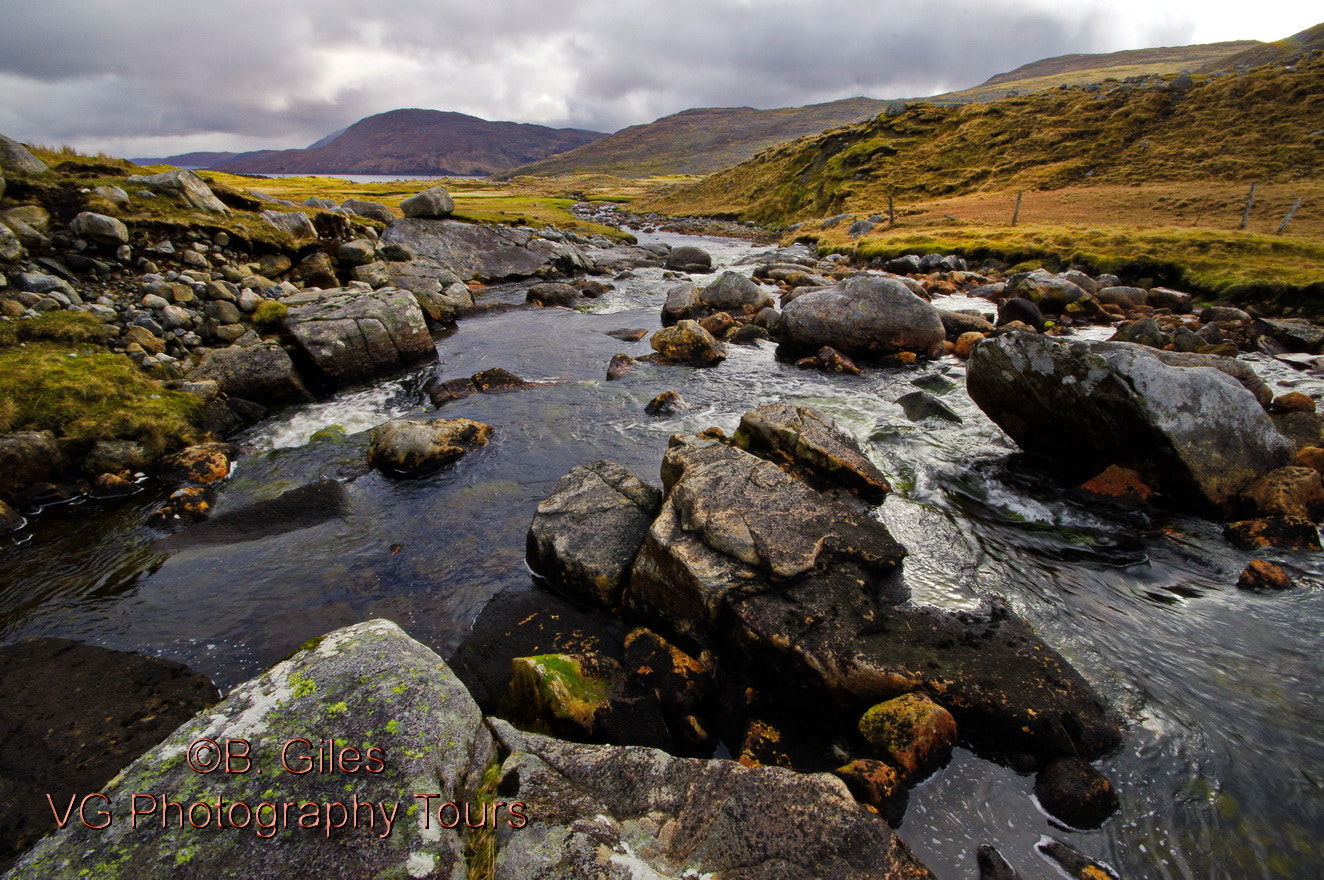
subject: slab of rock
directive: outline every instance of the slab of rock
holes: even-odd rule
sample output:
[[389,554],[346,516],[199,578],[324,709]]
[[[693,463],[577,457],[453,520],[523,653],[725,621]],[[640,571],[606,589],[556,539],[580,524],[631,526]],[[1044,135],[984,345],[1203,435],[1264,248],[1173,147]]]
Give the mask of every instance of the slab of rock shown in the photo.
[[[141,880],[183,876],[215,878],[282,878],[334,877],[364,880],[392,875],[460,880],[466,876],[464,832],[441,827],[434,813],[442,803],[472,803],[482,771],[496,756],[477,704],[442,660],[389,622],[376,620],[339,630],[321,638],[257,678],[235,688],[221,703],[191,719],[102,788],[116,812],[115,821],[103,830],[87,829],[76,819],[28,852],[9,875],[12,879],[87,876]],[[160,827],[160,814],[140,817],[135,831],[127,815],[134,793],[164,794],[186,806],[208,800],[214,816],[217,801],[250,805],[294,803],[286,822],[264,841],[253,827],[211,829]],[[190,744],[202,738],[247,740],[252,766],[263,774],[194,773],[187,760]],[[323,737],[334,737],[332,772],[285,772],[281,752],[295,740],[285,759],[314,771]],[[299,828],[300,803],[318,804],[318,825]],[[346,821],[354,799],[373,804],[371,827],[366,806],[354,811],[357,828]],[[243,823],[242,808],[221,821]],[[344,814],[321,805],[348,803]],[[431,822],[423,824],[424,803],[431,805]],[[429,803],[415,798],[416,794],[437,794]]]
[[369,463],[380,470],[397,475],[418,475],[454,461],[468,452],[486,445],[494,430],[489,425],[466,419],[444,419],[416,420],[396,419],[372,429],[368,453]]
[[215,213],[228,213],[228,208],[215,195],[205,182],[192,171],[175,169],[158,174],[128,177],[128,184],[145,188],[155,193],[172,196],[199,210]]
[[552,269],[564,258],[572,259],[577,250],[571,245],[561,243],[553,250],[533,250],[527,246],[534,240],[530,231],[501,226],[487,226],[456,221],[408,217],[392,222],[382,236],[381,245],[401,244],[415,255],[416,261],[425,261],[450,269],[462,280],[499,281],[504,279],[530,277]]
[[448,191],[443,186],[434,186],[404,200],[400,204],[402,212],[406,218],[419,218],[442,219],[450,216],[454,210],[454,202]]
[[896,279],[859,275],[833,287],[799,296],[783,308],[778,331],[779,341],[793,350],[816,351],[824,346],[831,346],[852,356],[879,357],[904,352],[933,357],[941,354],[945,335],[943,325],[935,309]]
[[1292,450],[1254,396],[1237,381],[1219,370],[1168,365],[1150,349],[1129,344],[1074,341],[1062,342],[1042,336],[1017,333],[986,341],[975,349],[969,361],[967,387],[974,402],[1026,450],[1057,459],[1085,479],[1113,463],[1132,469],[1178,504],[1228,513],[1242,489],[1262,474],[1289,462]]
[[395,218],[390,209],[385,204],[354,199],[347,199],[340,205],[343,209],[356,215],[386,223],[392,222]]
[[233,347],[207,350],[189,375],[196,380],[214,380],[221,392],[229,396],[272,404],[298,403],[312,401],[312,396],[304,385],[288,353],[274,342],[250,347]]
[[295,295],[282,300],[290,307],[284,320],[287,329],[330,387],[337,388],[364,382],[421,363],[437,359],[437,354],[423,314],[413,293],[392,288],[368,292],[357,290],[333,290]]
[[810,407],[795,407],[782,403],[768,403],[745,413],[732,440],[735,445],[766,458],[784,463],[815,482],[849,489],[870,502],[880,503],[891,490],[888,480],[865,455],[854,438],[823,413]]
[[598,461],[574,468],[559,481],[554,492],[538,504],[527,537],[529,566],[565,595],[577,601],[610,609],[617,605],[630,568],[661,502],[661,492],[644,483],[622,466],[609,461]]
[[742,880],[805,880],[826,877],[852,880],[926,880],[932,876],[883,820],[856,803],[840,780],[827,774],[801,774],[779,768],[747,768],[735,762],[677,758],[652,749],[575,744],[518,731],[504,722],[492,721],[491,727],[508,757],[502,762],[498,790],[505,797],[518,797],[525,806],[530,824],[518,829],[498,826],[497,880],[615,880],[622,877],[675,878],[713,876]]
[[288,234],[297,240],[318,238],[317,230],[306,212],[288,212],[269,210],[263,210],[260,215],[272,227]]

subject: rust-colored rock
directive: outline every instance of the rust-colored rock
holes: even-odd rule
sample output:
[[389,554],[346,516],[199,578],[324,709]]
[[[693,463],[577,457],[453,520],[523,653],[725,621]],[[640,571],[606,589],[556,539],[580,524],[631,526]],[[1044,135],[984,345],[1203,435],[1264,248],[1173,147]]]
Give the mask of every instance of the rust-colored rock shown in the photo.
[[1291,577],[1279,566],[1268,561],[1255,559],[1250,562],[1237,581],[1237,586],[1243,589],[1252,590],[1283,590],[1290,589],[1293,584]]
[[158,474],[166,479],[198,483],[210,483],[224,479],[229,475],[230,463],[230,447],[223,443],[208,443],[192,446],[161,459],[158,465]]
[[965,359],[969,357],[975,345],[986,337],[986,334],[978,331],[970,331],[961,334],[955,342],[954,353],[958,358]]
[[856,800],[880,814],[892,825],[898,825],[903,817],[908,800],[908,790],[896,770],[884,761],[866,758],[854,760],[832,772],[842,779]]
[[897,767],[904,785],[913,785],[947,763],[957,740],[957,724],[951,713],[923,693],[916,692],[903,695],[876,705],[865,712],[859,723],[860,732],[882,757]]
[[151,519],[158,523],[177,521],[188,522],[198,522],[210,516],[215,499],[215,490],[209,487],[193,486],[176,490],[162,507],[153,512]]
[[1292,465],[1311,468],[1324,475],[1324,448],[1313,446],[1307,446],[1298,450],[1294,456]]
[[1316,409],[1316,401],[1308,395],[1301,392],[1289,392],[1273,399],[1269,405],[1269,412],[1276,414],[1283,414],[1295,412],[1303,412],[1314,413]]
[[1154,493],[1153,489],[1143,482],[1135,471],[1111,464],[1108,468],[1079,487],[1082,492],[1125,506],[1138,506],[1148,503]]
[[1324,507],[1324,486],[1319,472],[1310,467],[1288,466],[1273,470],[1253,482],[1243,493],[1243,498],[1250,512],[1258,516],[1291,516],[1311,518]]
[[1282,549],[1308,551],[1321,551],[1321,546],[1317,527],[1309,519],[1298,516],[1274,516],[1229,523],[1224,530],[1224,538],[1240,549],[1251,550],[1267,547]]

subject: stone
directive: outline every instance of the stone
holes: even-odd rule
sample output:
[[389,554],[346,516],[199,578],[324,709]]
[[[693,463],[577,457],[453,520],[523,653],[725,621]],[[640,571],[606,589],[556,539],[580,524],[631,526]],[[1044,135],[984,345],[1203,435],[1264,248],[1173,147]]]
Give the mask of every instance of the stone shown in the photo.
[[666,258],[664,265],[668,270],[691,273],[706,273],[712,270],[712,258],[707,252],[700,248],[688,245],[678,247],[673,248]]
[[144,176],[132,176],[127,179],[130,184],[144,187],[155,193],[172,196],[199,210],[213,213],[228,214],[228,208],[215,195],[205,182],[191,171],[175,169],[157,174]]
[[[462,879],[467,872],[464,832],[443,827],[435,814],[440,803],[473,804],[481,775],[496,756],[480,711],[452,671],[432,652],[386,621],[374,620],[336,631],[314,641],[262,675],[233,689],[220,704],[193,717],[160,744],[136,760],[103,789],[114,806],[126,810],[133,793],[160,793],[185,802],[227,803],[319,804],[317,827],[298,827],[298,806],[283,823],[272,812],[270,839],[259,838],[254,827],[210,834],[191,827],[162,830],[158,813],[136,823],[116,821],[99,831],[76,822],[43,840],[18,863],[12,878],[97,876],[146,880],[181,875],[180,861],[187,862],[187,873],[199,877],[250,876],[280,880],[333,875],[361,880],[390,875]],[[193,741],[246,739],[253,767],[264,771],[256,788],[253,774],[215,774],[201,778],[185,759]],[[333,772],[282,773],[282,750],[291,767],[315,770],[320,739],[335,733]],[[356,808],[346,785],[361,802],[372,805]],[[347,803],[343,816],[328,804]],[[231,807],[237,823],[244,815]]]
[[83,460],[82,467],[83,472],[90,475],[141,471],[151,464],[153,457],[140,443],[126,440],[99,440]]
[[403,200],[400,204],[401,211],[406,218],[419,218],[440,219],[448,217],[454,212],[454,202],[448,191],[443,186],[434,186]]
[[698,321],[699,325],[716,338],[723,338],[727,332],[738,325],[734,318],[727,312],[717,312]]
[[973,351],[976,345],[986,337],[985,333],[975,331],[971,331],[961,334],[955,341],[954,354],[959,358],[964,360],[969,358]]
[[1131,322],[1120,327],[1111,338],[1111,341],[1127,342],[1160,349],[1172,342],[1172,337],[1161,329],[1153,317],[1146,317],[1137,321]]
[[[981,343],[968,361],[967,388],[972,400],[1025,450],[1051,457],[1085,478],[1114,463],[1138,472],[1145,483],[1165,493],[1174,503],[1230,513],[1242,489],[1263,474],[1288,462],[1292,445],[1280,435],[1254,395],[1237,380],[1219,370],[1201,368],[1224,358],[1160,352],[1132,344],[1057,340],[1039,335],[1011,334]],[[1164,363],[1170,354],[1179,366]]]
[[139,325],[135,325],[128,328],[123,338],[126,345],[137,344],[149,354],[158,355],[164,353],[166,345],[164,340],[147,328]]
[[744,324],[731,328],[726,335],[726,340],[737,345],[753,346],[762,341],[772,339],[769,331],[755,324]]
[[1252,315],[1241,309],[1229,306],[1212,306],[1202,309],[1198,316],[1201,321],[1207,323],[1224,322],[1249,323],[1252,319]]
[[343,209],[353,214],[385,223],[389,223],[395,219],[390,209],[380,203],[351,199],[347,199],[340,205]]
[[289,308],[285,318],[286,329],[319,372],[322,379],[333,389],[369,381],[380,376],[436,359],[437,354],[423,314],[415,297],[407,291],[388,288],[372,292],[337,290],[298,294],[284,299]]
[[1088,762],[1076,757],[1061,757],[1050,762],[1036,774],[1034,789],[1035,797],[1047,812],[1073,828],[1091,830],[1099,827],[1119,809],[1118,797],[1110,781]]
[[1155,491],[1141,480],[1139,475],[1136,471],[1110,464],[1105,470],[1079,486],[1078,490],[1092,497],[1120,507],[1129,508],[1139,507],[1149,503]]
[[661,312],[661,319],[663,326],[671,326],[684,319],[691,318],[699,311],[699,294],[697,286],[692,282],[684,282],[668,288]]
[[[0,498],[0,534],[11,532],[23,528],[26,524],[26,518]],[[0,853],[4,848],[3,842],[0,838]],[[0,864],[3,864],[3,855],[0,855]]]
[[229,445],[224,443],[206,443],[193,446],[159,459],[156,467],[157,475],[166,480],[204,484],[226,479],[229,475],[231,463]]
[[[312,527],[345,516],[351,505],[349,494],[343,485],[334,480],[320,480],[287,491],[274,498],[266,499],[216,515],[207,521],[155,542],[154,547],[165,549],[179,549],[201,546],[229,545],[267,538]],[[194,495],[205,503],[200,513],[208,515],[209,497]],[[184,496],[183,503],[189,505],[188,496]]]
[[118,208],[127,208],[130,203],[130,198],[127,192],[118,186],[106,185],[93,187],[93,194],[102,198]]
[[1316,413],[1316,401],[1308,395],[1301,392],[1289,392],[1273,399],[1268,408],[1269,412],[1275,414],[1284,414],[1294,412]]
[[317,230],[305,211],[288,212],[269,210],[264,210],[259,214],[269,225],[278,230],[286,233],[296,240],[314,239],[318,238]]
[[1090,858],[1059,841],[1050,838],[1041,840],[1035,848],[1050,860],[1058,865],[1067,877],[1077,880],[1120,880],[1119,875],[1107,866]]
[[113,245],[127,244],[130,240],[128,228],[120,220],[104,215],[86,211],[77,215],[70,223],[70,232],[77,236],[89,238],[98,243]]
[[243,348],[208,349],[189,374],[194,379],[215,381],[220,391],[229,396],[275,404],[295,403],[312,401],[312,397],[299,375],[288,353],[278,345],[273,343]]
[[655,632],[644,627],[636,627],[625,638],[622,665],[626,672],[654,693],[668,718],[681,719],[708,712],[716,695],[714,673],[710,664],[685,652]]
[[913,422],[921,422],[931,419],[936,419],[959,424],[963,421],[959,415],[939,399],[927,391],[917,390],[903,395],[894,402],[900,406],[908,419]]
[[[429,321],[441,324],[452,323],[466,310],[474,306],[475,302],[473,294],[465,284],[457,281],[438,291],[413,289],[414,295]],[[393,276],[393,283],[400,284],[401,276]]]
[[6,863],[55,827],[46,798],[63,808],[73,798],[97,791],[136,757],[157,745],[178,726],[221,698],[209,679],[177,662],[56,638],[36,638],[0,647],[0,773],[0,789],[7,795],[0,807],[0,865]]
[[176,490],[169,496],[165,503],[150,515],[150,521],[158,525],[180,522],[192,523],[204,520],[210,516],[216,499],[216,490],[209,486],[186,486]]
[[1023,880],[1022,875],[1014,869],[992,845],[985,844],[978,847],[976,860],[979,871],[979,880]]
[[973,314],[966,312],[956,312],[936,309],[944,328],[946,338],[951,341],[956,341],[962,334],[973,332],[984,334],[992,333],[995,328],[994,324],[981,314]]
[[841,778],[857,801],[873,809],[894,827],[900,826],[908,801],[908,789],[897,770],[885,761],[871,758],[855,759],[832,772]]
[[0,135],[0,168],[6,175],[32,176],[41,175],[48,172],[49,168],[20,143],[4,135]]
[[667,361],[697,366],[714,366],[726,357],[726,348],[694,320],[680,320],[676,325],[656,331],[650,338],[650,346]]
[[689,405],[677,391],[665,391],[653,398],[645,407],[645,413],[650,416],[657,417],[665,417],[673,415],[677,412],[689,409]]
[[917,783],[948,762],[957,741],[957,724],[951,713],[922,693],[909,693],[873,706],[861,717],[858,725],[861,736],[886,760],[898,769],[901,781],[908,787]]
[[1290,589],[1293,585],[1292,578],[1279,566],[1269,561],[1256,559],[1251,561],[1238,578],[1237,585],[1240,589],[1253,590],[1283,590]]
[[638,361],[629,355],[622,353],[614,355],[609,363],[606,375],[607,382],[622,378],[638,365]]
[[1001,301],[998,306],[996,323],[1000,327],[1019,322],[1037,330],[1042,330],[1046,324],[1046,320],[1039,307],[1029,300],[1022,297],[1011,297]]
[[1097,300],[1104,305],[1115,305],[1127,310],[1148,305],[1148,295],[1145,289],[1137,287],[1121,286],[1113,286],[1099,289],[1096,293]]
[[661,503],[661,492],[646,484],[618,464],[608,461],[598,461],[574,468],[559,481],[554,492],[538,504],[526,539],[529,567],[559,592],[576,601],[608,609],[616,608],[638,550]]
[[931,875],[883,820],[859,808],[841,780],[827,774],[801,774],[774,767],[749,768],[734,762],[676,758],[654,750],[571,743],[519,731],[499,720],[491,726],[508,757],[502,762],[497,792],[518,792],[530,822],[519,830],[498,826],[498,880],[539,877],[548,880],[578,880],[582,878],[719,876],[754,879],[831,877],[835,880],[930,880]]
[[1293,457],[1292,464],[1298,466],[1311,468],[1324,475],[1324,449],[1316,446],[1306,446],[1298,450]]
[[355,266],[361,265],[372,262],[377,256],[375,243],[367,239],[361,238],[342,243],[336,250],[337,259],[342,263]]
[[406,217],[391,223],[382,236],[381,249],[397,244],[415,255],[411,268],[416,265],[447,269],[464,281],[475,279],[486,282],[529,277],[551,271],[567,261],[583,260],[582,254],[569,245],[559,245],[553,250],[536,250],[529,247],[533,240],[531,232],[503,226],[485,226],[457,221]]
[[892,489],[886,478],[862,451],[856,439],[823,413],[810,407],[795,407],[782,403],[768,403],[745,413],[732,440],[733,445],[778,463],[805,477],[809,483],[848,489],[871,503],[881,503]]
[[1299,449],[1310,447],[1324,447],[1324,414],[1297,411],[1272,416],[1272,420],[1279,431]]
[[1263,518],[1239,521],[1226,524],[1223,537],[1235,546],[1244,550],[1254,550],[1267,547],[1290,550],[1319,552],[1321,548],[1318,530],[1314,523],[1307,518],[1299,516],[1273,516]]
[[1255,517],[1286,516],[1313,518],[1324,508],[1324,485],[1319,472],[1310,467],[1286,466],[1269,472],[1253,482],[1241,494],[1247,511]]
[[526,295],[526,301],[539,306],[563,306],[570,307],[580,302],[582,297],[578,289],[571,284],[555,282],[543,282],[530,287]]
[[773,302],[772,298],[754,282],[745,276],[735,272],[725,271],[699,293],[699,301],[702,306],[709,309],[743,312],[752,315],[764,308],[772,306]]
[[895,279],[858,275],[834,287],[802,295],[784,307],[778,333],[779,341],[792,350],[817,350],[827,344],[851,356],[880,357],[905,352],[926,356],[940,355],[945,337],[942,323],[934,308]]
[[1042,270],[1026,273],[1019,273],[1009,278],[1003,295],[1009,298],[1024,298],[1035,304],[1044,314],[1059,315],[1067,305],[1089,296],[1088,292],[1072,282]]
[[485,446],[494,430],[486,424],[466,419],[436,419],[419,421],[396,419],[374,428],[371,433],[367,459],[371,465],[389,474],[405,476],[419,475],[454,461],[473,450]]
[[817,352],[815,366],[825,372],[852,375],[859,375],[864,371],[852,360],[844,354],[829,346],[825,346]]
[[1147,305],[1157,309],[1167,308],[1174,314],[1191,314],[1193,297],[1191,294],[1161,287],[1154,287],[1147,292]]
[[22,259],[25,252],[23,244],[15,233],[10,229],[8,225],[0,224],[0,263],[15,263]]
[[351,274],[352,280],[364,283],[375,289],[385,287],[391,284],[393,277],[391,267],[383,261],[376,261],[352,267]]
[[648,334],[647,329],[641,328],[623,328],[618,330],[606,331],[606,335],[619,340],[627,342],[636,342],[645,338]]

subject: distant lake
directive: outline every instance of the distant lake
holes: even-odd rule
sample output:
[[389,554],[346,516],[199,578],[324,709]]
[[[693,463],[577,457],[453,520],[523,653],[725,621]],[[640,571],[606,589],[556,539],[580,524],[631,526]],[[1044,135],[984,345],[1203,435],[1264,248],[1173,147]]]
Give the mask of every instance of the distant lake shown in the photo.
[[[244,176],[259,178],[325,177],[345,180],[354,183],[398,182],[422,180],[443,179],[441,175],[395,175],[339,173],[331,172],[312,172],[308,173],[245,173]],[[483,179],[488,175],[445,175],[450,178]]]

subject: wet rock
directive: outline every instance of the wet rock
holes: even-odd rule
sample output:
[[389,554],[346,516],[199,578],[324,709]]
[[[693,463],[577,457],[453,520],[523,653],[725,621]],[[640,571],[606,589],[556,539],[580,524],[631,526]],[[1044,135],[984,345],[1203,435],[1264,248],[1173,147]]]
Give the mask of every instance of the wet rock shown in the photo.
[[143,187],[155,193],[175,197],[198,210],[215,213],[228,213],[228,209],[215,195],[207,185],[192,171],[176,169],[148,176],[132,176],[127,179],[130,185]]
[[1253,550],[1268,547],[1290,550],[1311,551],[1321,551],[1318,529],[1308,518],[1297,516],[1275,516],[1228,523],[1224,528],[1224,538],[1242,550]]
[[685,282],[668,288],[661,312],[661,321],[664,327],[673,325],[682,320],[693,317],[699,309],[699,294],[697,286],[692,282]]
[[215,381],[223,394],[250,400],[262,400],[274,404],[306,402],[312,400],[312,396],[304,385],[288,353],[277,344],[266,344],[242,348],[234,347],[207,350],[189,375],[193,379]]
[[427,189],[415,195],[401,201],[400,208],[406,218],[422,218],[441,219],[450,216],[454,210],[454,202],[448,191],[444,187],[436,186]]
[[897,399],[895,403],[900,406],[910,421],[915,422],[920,422],[930,419],[937,419],[957,423],[963,423],[961,417],[935,396],[923,390],[917,390],[906,394]]
[[930,356],[941,354],[945,336],[942,323],[933,307],[894,279],[858,275],[835,287],[802,295],[784,307],[778,333],[780,341],[792,350],[817,350],[827,344],[852,356],[881,357],[901,352]]
[[1125,508],[1139,507],[1148,504],[1154,493],[1152,488],[1143,482],[1136,471],[1114,465],[1111,465],[1102,472],[1079,486],[1080,491],[1096,499]]
[[728,271],[723,273],[699,293],[699,301],[705,308],[726,311],[738,311],[753,315],[763,308],[773,306],[772,298],[754,282],[739,273]]
[[73,235],[91,239],[97,243],[113,245],[127,244],[130,240],[128,230],[124,223],[112,217],[92,212],[81,212],[70,222],[69,229]]
[[27,487],[35,483],[56,480],[68,471],[70,465],[50,431],[36,432],[22,432],[0,435],[0,496],[13,500]]
[[954,347],[954,354],[959,358],[963,359],[968,359],[973,351],[975,346],[987,336],[983,333],[979,332],[968,332],[960,335],[955,342]]
[[160,459],[156,467],[157,475],[164,479],[204,484],[222,480],[229,476],[231,450],[229,445],[224,443],[207,443],[189,447]]
[[530,303],[542,306],[561,306],[570,307],[580,302],[582,298],[578,289],[571,284],[555,282],[544,282],[532,286],[527,292],[526,301]]
[[1033,272],[1016,274],[1009,278],[1004,295],[1009,298],[1023,298],[1029,300],[1045,314],[1060,315],[1067,305],[1089,296],[1088,292],[1072,282],[1042,270]]
[[908,801],[908,790],[900,775],[891,765],[878,759],[866,758],[854,760],[832,772],[846,783],[852,795],[857,801],[870,807],[880,815],[893,827],[900,826]]
[[1163,332],[1153,317],[1147,317],[1140,320],[1129,323],[1119,328],[1111,338],[1111,341],[1127,342],[1155,348],[1162,348],[1170,343],[1172,339],[1170,335]]
[[1248,590],[1283,590],[1290,589],[1293,585],[1292,579],[1279,565],[1263,560],[1256,559],[1250,562],[1240,575],[1237,582],[1237,587]]
[[[199,546],[227,545],[262,539],[308,528],[343,516],[350,510],[350,498],[344,486],[334,480],[321,480],[285,492],[275,498],[259,501],[249,505],[219,514],[204,522],[157,542],[154,546],[171,549]],[[185,503],[191,503],[200,496],[194,496]]]
[[161,525],[177,522],[193,523],[200,522],[210,517],[216,500],[215,488],[208,486],[187,486],[174,491],[163,505],[150,515],[150,519],[154,524]]
[[1111,782],[1089,763],[1073,756],[1054,759],[1036,774],[1034,790],[1036,798],[1046,811],[1071,827],[1086,830],[1098,828],[1119,809],[1119,802]]
[[701,319],[698,323],[708,332],[719,339],[725,336],[728,331],[738,326],[737,321],[727,312],[718,312]]
[[886,760],[898,768],[901,781],[907,786],[913,786],[947,763],[957,742],[957,723],[950,713],[923,693],[910,693],[878,704],[866,711],[859,721],[859,731],[866,741]]
[[1286,466],[1271,471],[1250,484],[1243,492],[1243,500],[1248,511],[1257,517],[1280,516],[1292,516],[1312,518],[1324,508],[1324,485],[1319,472],[1310,467]]
[[636,342],[642,339],[648,335],[648,330],[643,328],[624,328],[605,332],[607,335],[622,341],[629,342]]
[[663,417],[673,415],[677,412],[686,410],[690,407],[679,393],[674,391],[667,391],[655,396],[645,407],[645,413],[650,416],[657,417]]
[[372,429],[367,458],[371,466],[390,474],[408,476],[420,475],[454,461],[470,451],[485,446],[492,434],[492,428],[482,423],[466,419],[435,419],[419,421],[396,419]]
[[1043,330],[1046,320],[1039,308],[1031,301],[1022,297],[1012,297],[999,302],[996,324],[1000,327],[1017,322],[1022,323],[1036,330]]
[[726,348],[694,320],[682,320],[674,326],[666,327],[654,333],[650,339],[650,345],[660,355],[668,361],[696,366],[714,366],[726,357]]
[[436,359],[437,355],[422,312],[414,296],[407,291],[390,288],[373,292],[333,290],[287,297],[284,301],[290,308],[285,317],[286,328],[329,385],[335,388],[362,382],[424,362]]
[[[103,830],[83,828],[78,821],[44,840],[25,856],[11,876],[31,879],[85,874],[146,880],[180,875],[180,852],[187,852],[187,872],[198,877],[247,876],[282,880],[333,875],[360,880],[405,872],[405,864],[421,875],[452,878],[466,874],[463,832],[439,827],[435,813],[427,831],[416,814],[404,815],[410,805],[473,804],[479,779],[495,753],[480,712],[457,678],[433,652],[409,638],[393,623],[375,620],[330,633],[257,678],[238,686],[218,705],[193,717],[102,789],[115,807],[128,804],[134,793],[159,793],[215,802],[334,804],[347,802],[346,784],[355,785],[359,799],[397,808],[388,835],[382,809],[355,809],[355,828],[329,809],[316,828],[299,828],[294,810],[275,840],[259,840],[252,828],[208,835],[193,828],[166,832],[151,821],[115,821]],[[184,757],[190,743],[201,738],[248,740],[253,767],[265,771],[257,789],[252,774],[213,774],[202,784]],[[282,767],[282,748],[294,737],[311,741],[305,752],[297,742],[287,755],[293,765],[314,767],[322,728],[334,728],[337,768],[354,767],[357,772],[271,772]],[[414,800],[417,793],[437,793],[431,801]]]
[[83,460],[82,467],[83,472],[90,475],[139,471],[145,468],[151,463],[153,456],[140,444],[132,441],[118,440],[99,440]]
[[712,270],[712,257],[705,251],[695,246],[685,245],[672,249],[665,261],[665,268],[675,271],[691,273],[706,273]]
[[457,378],[444,381],[434,382],[427,387],[426,392],[434,406],[439,408],[450,402],[466,398],[479,393],[471,378]]
[[[1170,366],[1157,351],[1127,344],[1055,340],[1038,335],[1012,334],[981,343],[969,360],[967,384],[971,399],[1024,449],[1056,459],[1083,478],[1115,463],[1139,472],[1144,482],[1161,490],[1177,503],[1229,512],[1242,489],[1259,476],[1286,463],[1292,452],[1254,397],[1241,383],[1216,370]],[[1185,363],[1204,365],[1200,355],[1176,355]]]
[[977,863],[979,870],[979,880],[1022,880],[1022,875],[1013,868],[992,845],[984,844],[979,847],[977,853]]
[[532,387],[536,384],[529,382],[502,368],[493,368],[472,374],[470,380],[478,392],[488,394],[501,393],[524,390]]
[[626,672],[655,694],[664,712],[669,718],[680,719],[707,712],[716,693],[713,671],[701,660],[691,656],[653,631],[640,627],[631,631],[625,639],[623,665]]
[[[464,310],[474,306],[475,300],[473,294],[463,282],[455,282],[440,290],[424,289],[418,285],[410,288],[427,318],[434,323],[441,324],[451,323],[458,319]],[[402,276],[397,275],[392,277],[392,283],[400,284]]]
[[37,638],[0,647],[0,788],[6,795],[0,807],[0,865],[7,865],[12,858],[55,827],[46,798],[63,809],[72,797],[95,791],[144,751],[155,746],[180,724],[220,699],[215,686],[205,677],[176,662],[55,638]]
[[1090,858],[1059,841],[1049,838],[1037,844],[1036,849],[1060,866],[1067,876],[1076,880],[1121,880],[1118,874],[1107,866]]
[[[763,880],[821,877],[855,880],[884,877],[894,880],[924,880],[932,876],[880,819],[861,810],[840,780],[825,774],[801,774],[777,768],[747,768],[735,762],[675,758],[653,750],[568,743],[518,731],[497,720],[491,726],[508,756],[502,763],[498,791],[505,797],[517,796],[526,805],[529,825],[519,829],[497,828],[501,878],[538,877],[555,880],[614,876],[622,870],[641,876],[683,876],[707,874]],[[787,821],[787,810],[813,817],[813,821]]]
[[1147,292],[1144,288],[1123,286],[1101,288],[1096,295],[1099,302],[1106,305],[1116,305],[1128,310],[1134,308],[1148,305]]
[[963,334],[973,332],[984,334],[992,332],[995,328],[994,324],[981,315],[970,314],[963,312],[956,312],[937,309],[939,317],[943,324],[945,335],[948,340],[955,341]]
[[1316,409],[1316,402],[1312,397],[1300,392],[1289,392],[1273,399],[1268,408],[1269,412],[1273,414],[1284,414],[1293,412],[1314,413]]
[[629,570],[661,501],[661,493],[612,461],[599,461],[573,469],[558,482],[555,491],[537,506],[527,537],[528,562],[531,568],[564,595],[576,601],[609,609],[618,604]]
[[771,339],[769,331],[755,324],[745,324],[732,328],[726,335],[727,341],[737,345],[757,345],[758,342]]
[[732,440],[733,445],[775,462],[806,478],[810,482],[849,489],[867,501],[880,504],[891,489],[886,478],[862,451],[856,439],[821,412],[809,407],[795,407],[781,403],[768,403],[745,413]]
[[638,361],[629,355],[621,353],[613,356],[609,364],[606,376],[607,381],[619,379],[626,375],[638,365]]

